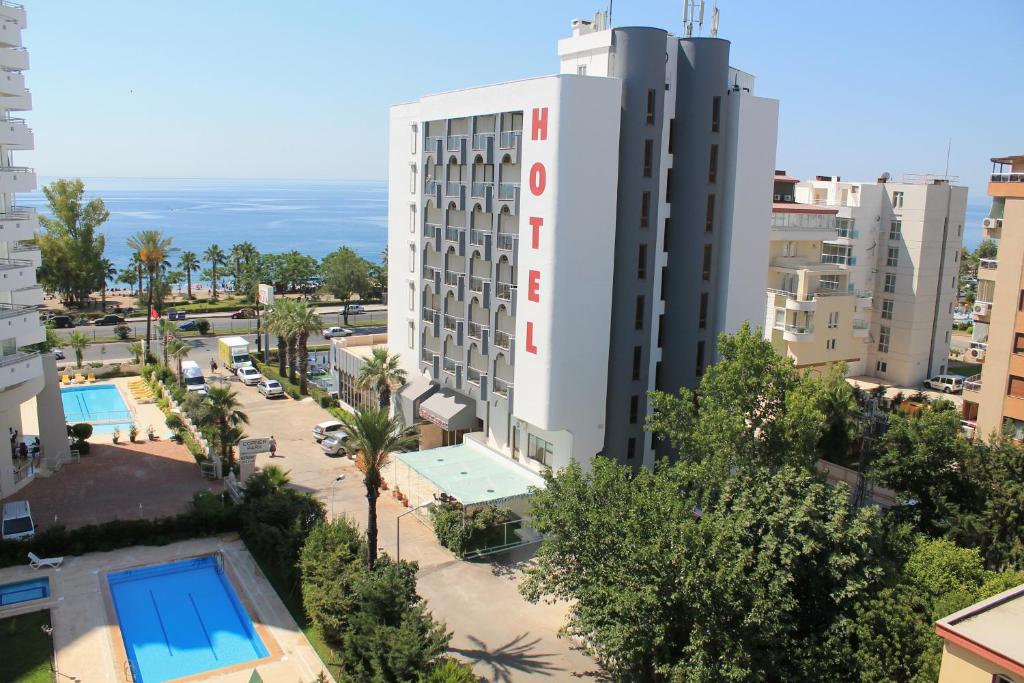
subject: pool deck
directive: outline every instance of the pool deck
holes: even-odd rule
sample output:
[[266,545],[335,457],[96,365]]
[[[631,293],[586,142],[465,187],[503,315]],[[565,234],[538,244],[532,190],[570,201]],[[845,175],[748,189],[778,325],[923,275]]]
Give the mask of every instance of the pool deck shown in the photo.
[[50,576],[52,593],[48,599],[0,609],[0,618],[47,608],[51,610],[57,668],[62,680],[103,683],[123,683],[126,679],[126,654],[118,631],[106,578],[107,574],[136,567],[163,563],[221,552],[228,576],[270,653],[269,657],[255,663],[243,664],[218,673],[201,674],[178,680],[226,683],[248,683],[255,668],[264,681],[313,681],[322,669],[334,681],[236,534],[191,540],[160,547],[139,546],[106,553],[93,553],[78,557],[67,557],[61,570],[33,570],[26,565],[0,569],[0,584]]

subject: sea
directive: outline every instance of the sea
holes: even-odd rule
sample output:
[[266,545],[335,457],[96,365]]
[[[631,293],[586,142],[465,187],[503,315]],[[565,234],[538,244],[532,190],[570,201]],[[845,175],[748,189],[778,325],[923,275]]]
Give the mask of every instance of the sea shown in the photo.
[[[215,242],[226,252],[236,243],[249,241],[262,253],[280,253],[295,250],[319,259],[342,246],[348,246],[368,260],[379,262],[386,246],[387,188],[385,181],[278,180],[134,178],[84,178],[87,199],[102,198],[111,216],[100,228],[106,239],[105,255],[119,269],[126,267],[132,255],[126,241],[140,230],[157,229],[173,239],[172,247],[199,254]],[[48,216],[48,206],[41,190],[18,195],[19,205],[36,208]],[[41,177],[40,187],[56,179]]]

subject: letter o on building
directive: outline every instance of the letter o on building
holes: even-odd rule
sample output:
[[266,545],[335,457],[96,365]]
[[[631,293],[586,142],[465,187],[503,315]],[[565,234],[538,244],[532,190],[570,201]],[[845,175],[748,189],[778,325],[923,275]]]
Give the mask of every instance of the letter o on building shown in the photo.
[[544,192],[546,185],[546,168],[541,162],[536,162],[530,167],[529,178],[529,184],[531,192],[535,196],[539,196]]

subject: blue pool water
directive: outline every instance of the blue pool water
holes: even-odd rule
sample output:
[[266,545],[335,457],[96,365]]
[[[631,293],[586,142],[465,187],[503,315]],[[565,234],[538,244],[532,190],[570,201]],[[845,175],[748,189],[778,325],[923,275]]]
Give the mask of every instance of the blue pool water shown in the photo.
[[139,682],[150,683],[187,676],[235,665],[268,656],[268,652],[255,630],[251,620],[214,557],[205,557],[112,574],[108,578],[125,648]]
[[49,582],[47,578],[42,578],[8,584],[0,585],[0,607],[44,598],[49,596]]
[[[73,424],[83,422],[104,425],[109,432],[116,426],[121,426],[124,432],[132,422],[132,415],[116,387],[110,383],[76,387],[61,387],[61,393],[66,422]],[[107,433],[95,427],[94,432]]]

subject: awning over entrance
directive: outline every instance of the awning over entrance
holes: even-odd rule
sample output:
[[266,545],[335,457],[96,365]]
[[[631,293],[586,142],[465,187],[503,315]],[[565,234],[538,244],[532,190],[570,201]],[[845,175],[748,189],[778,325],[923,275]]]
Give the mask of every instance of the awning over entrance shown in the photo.
[[420,404],[419,416],[448,431],[460,431],[475,428],[476,418],[475,408],[471,400],[454,394],[444,394],[439,392],[432,395]]
[[428,378],[422,375],[414,375],[398,392],[398,404],[405,424],[412,425],[418,416],[420,403],[436,391],[439,387]]

